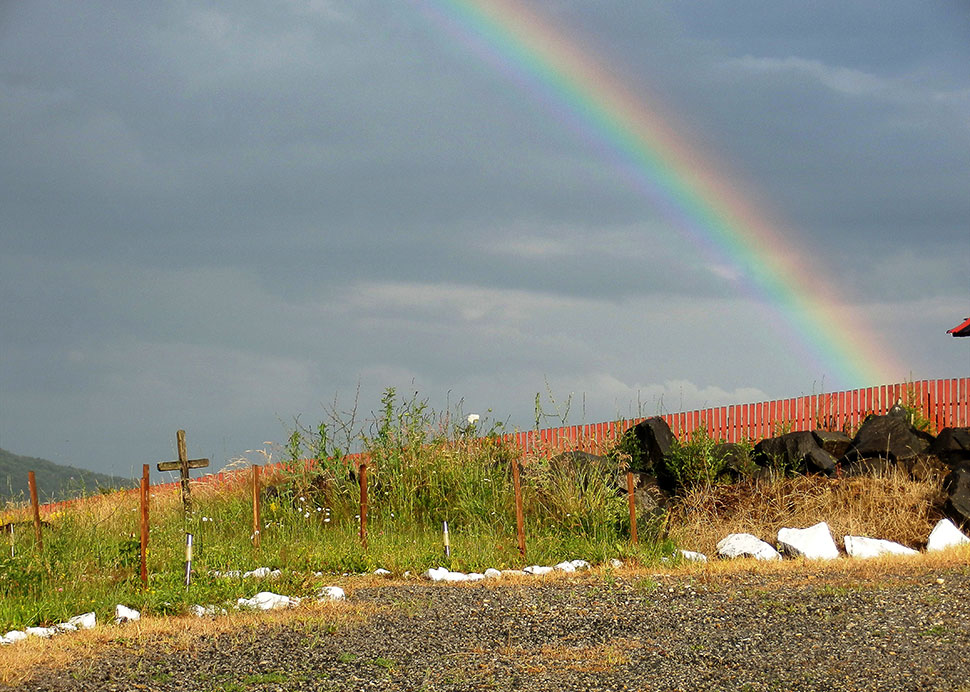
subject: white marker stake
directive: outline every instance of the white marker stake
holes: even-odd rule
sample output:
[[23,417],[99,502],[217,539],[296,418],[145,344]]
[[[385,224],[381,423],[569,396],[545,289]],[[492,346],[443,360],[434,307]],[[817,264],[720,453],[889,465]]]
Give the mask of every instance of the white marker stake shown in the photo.
[[449,534],[448,525],[446,521],[443,524],[443,531],[444,551],[446,557],[450,557],[450,549]]
[[188,587],[191,581],[191,571],[192,555],[193,535],[187,532],[186,537],[185,584]]

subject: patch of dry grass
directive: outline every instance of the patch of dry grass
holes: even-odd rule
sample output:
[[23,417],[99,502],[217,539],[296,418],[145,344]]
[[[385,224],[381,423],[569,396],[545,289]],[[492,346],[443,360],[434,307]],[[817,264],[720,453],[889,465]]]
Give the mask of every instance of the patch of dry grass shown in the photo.
[[199,638],[228,634],[236,635],[261,628],[294,626],[307,627],[338,628],[364,623],[379,610],[375,605],[342,602],[336,603],[309,604],[295,609],[264,612],[240,611],[214,618],[180,617],[153,617],[122,625],[101,625],[94,629],[59,636],[49,639],[31,638],[13,645],[0,647],[0,684],[19,685],[36,678],[48,669],[58,669],[79,661],[92,660],[109,655],[112,650],[141,651],[151,647],[162,647],[170,651],[190,651]]
[[817,476],[802,476],[756,479],[729,485],[697,486],[687,491],[673,506],[669,522],[670,537],[682,547],[712,555],[718,541],[731,533],[750,533],[773,544],[778,531],[782,527],[804,528],[825,520],[840,548],[844,535],[855,535],[892,540],[917,549],[924,546],[933,524],[942,517],[942,478],[936,476],[923,480],[914,480],[904,470],[897,468],[880,474],[846,478],[828,478]]

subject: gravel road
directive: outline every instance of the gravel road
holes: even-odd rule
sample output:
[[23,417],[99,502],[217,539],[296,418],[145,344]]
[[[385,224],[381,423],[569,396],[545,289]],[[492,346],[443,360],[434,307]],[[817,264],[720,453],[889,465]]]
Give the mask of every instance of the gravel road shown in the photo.
[[900,574],[880,574],[870,579],[832,579],[804,572],[711,574],[704,572],[659,575],[602,573],[488,585],[441,585],[422,582],[362,586],[351,591],[351,599],[367,616],[339,626],[297,621],[282,625],[259,625],[182,642],[118,642],[97,659],[73,663],[66,669],[52,670],[15,689],[84,692],[98,690],[427,690],[963,690],[970,690],[970,567],[950,568]]

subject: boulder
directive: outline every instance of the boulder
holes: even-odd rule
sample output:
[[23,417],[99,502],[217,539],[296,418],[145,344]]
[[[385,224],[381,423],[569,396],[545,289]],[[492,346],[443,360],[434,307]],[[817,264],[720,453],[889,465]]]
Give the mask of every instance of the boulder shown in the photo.
[[641,422],[626,431],[620,445],[621,450],[631,455],[630,466],[632,470],[650,473],[654,473],[663,468],[663,461],[676,439],[665,420],[659,417],[652,417]]
[[928,453],[933,437],[912,427],[908,414],[901,415],[894,413],[880,416],[872,415],[866,418],[853,440],[843,459],[845,463],[850,464],[855,461],[880,458],[894,461],[907,460]]
[[716,545],[719,557],[729,559],[744,557],[753,557],[759,560],[780,560],[781,556],[774,548],[767,543],[750,534],[742,533],[738,534],[731,534],[723,539]]
[[883,457],[877,457],[875,458],[866,458],[856,459],[846,463],[844,459],[840,462],[842,465],[844,475],[849,477],[858,476],[882,476],[891,473],[896,467],[896,463]]
[[755,447],[754,454],[755,462],[765,467],[831,475],[835,471],[837,464],[836,458],[820,447],[814,433],[807,431],[798,431],[760,441]]
[[964,462],[952,470],[944,479],[943,488],[946,498],[944,505],[944,513],[956,523],[963,526],[970,525],[970,462]]
[[794,557],[803,557],[809,559],[833,559],[839,557],[839,553],[828,527],[824,521],[813,526],[803,529],[783,528],[778,531],[777,542],[784,553]]
[[927,551],[933,551],[944,550],[951,547],[970,543],[970,539],[965,535],[948,519],[942,519],[936,524],[929,537],[927,545]]
[[73,625],[79,629],[93,629],[96,625],[97,620],[95,612],[88,612],[70,618],[66,623]]
[[820,447],[837,459],[844,456],[851,444],[852,440],[847,434],[841,431],[814,430],[812,433]]
[[859,558],[871,558],[886,555],[911,555],[918,554],[918,551],[895,542],[881,539],[847,535],[843,538],[846,552],[850,557]]
[[930,446],[930,453],[948,465],[954,466],[963,462],[970,462],[970,427],[949,427],[943,429]]

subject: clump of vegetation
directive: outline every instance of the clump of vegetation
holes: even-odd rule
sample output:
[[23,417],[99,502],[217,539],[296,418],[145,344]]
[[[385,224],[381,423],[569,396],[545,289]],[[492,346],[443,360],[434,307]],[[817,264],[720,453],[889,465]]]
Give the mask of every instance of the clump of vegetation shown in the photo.
[[675,486],[682,489],[689,489],[699,485],[707,487],[726,479],[728,457],[721,446],[721,442],[711,436],[704,425],[700,425],[691,433],[685,442],[675,441],[664,460],[665,474],[669,476]]
[[[672,545],[641,527],[636,547],[629,542],[629,516],[625,497],[617,492],[617,463],[577,464],[555,461],[557,450],[538,450],[526,455],[502,438],[502,425],[471,424],[459,413],[436,414],[417,396],[403,399],[388,388],[374,417],[360,424],[336,417],[309,429],[297,424],[281,448],[263,450],[259,461],[264,461],[260,546],[253,546],[250,475],[241,472],[222,484],[193,482],[193,515],[184,521],[178,488],[152,490],[147,589],[140,582],[138,492],[122,492],[91,498],[48,518],[42,551],[34,548],[32,530],[18,531],[0,553],[0,626],[2,630],[60,622],[79,613],[94,609],[101,621],[110,620],[117,602],[150,613],[184,612],[195,603],[231,606],[238,599],[266,589],[291,595],[312,595],[322,582],[333,583],[336,574],[370,572],[381,566],[399,575],[441,565],[467,572],[555,563],[576,557],[599,563],[614,557],[651,564],[672,551]],[[512,469],[519,462],[528,548],[525,559],[518,553]],[[360,463],[367,463],[369,500],[367,549],[360,544]],[[213,572],[247,571],[263,566],[283,571],[271,584],[251,579],[216,577]],[[183,583],[186,530],[194,535],[194,579],[188,590]],[[443,555],[441,526],[447,520],[451,535],[451,557]],[[20,504],[11,514],[26,519],[26,508]],[[237,460],[236,471],[245,470],[251,460]]]

